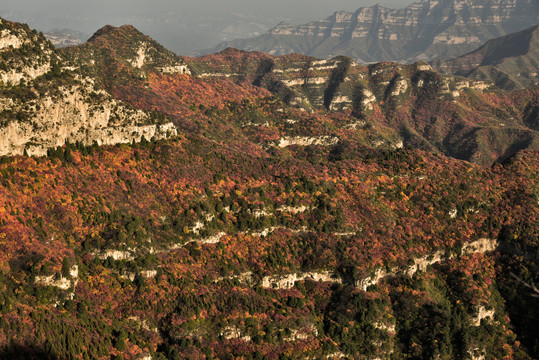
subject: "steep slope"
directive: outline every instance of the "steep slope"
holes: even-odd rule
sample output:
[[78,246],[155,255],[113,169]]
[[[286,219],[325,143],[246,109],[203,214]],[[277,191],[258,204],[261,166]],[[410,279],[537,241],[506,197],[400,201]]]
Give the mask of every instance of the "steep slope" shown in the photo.
[[140,141],[142,137],[159,139],[176,135],[176,128],[163,117],[157,117],[129,106],[112,98],[110,94],[95,87],[92,79],[73,73],[72,69],[62,66],[62,62],[50,42],[27,27],[0,19],[1,34],[0,39],[0,53],[2,57],[0,76],[3,82],[0,86],[0,155],[13,155],[26,153],[41,156],[47,154],[47,150],[61,146],[68,142],[77,142],[84,145],[128,143]]
[[[95,149],[89,156],[71,147],[73,161],[51,158],[36,159],[21,157],[4,159],[0,165],[0,265],[3,290],[0,299],[0,354],[4,358],[75,358],[81,354],[100,359],[121,355],[124,359],[157,358],[277,358],[286,356],[326,358],[353,357],[406,357],[451,359],[469,356],[532,358],[526,346],[534,342],[532,332],[514,332],[498,289],[501,280],[515,301],[526,301],[531,312],[536,308],[525,287],[515,296],[515,282],[505,278],[503,252],[495,249],[497,241],[534,253],[537,248],[537,152],[516,159],[517,165],[485,168],[419,151],[357,151],[347,158],[313,164],[306,160],[239,152],[215,143],[180,140],[157,144]],[[511,255],[513,270],[525,281],[537,281],[532,262],[521,255]],[[532,326],[538,317],[530,317],[528,326]]]
[[502,37],[490,40],[476,50],[460,57],[445,61],[435,61],[431,64],[436,70],[443,73],[464,76],[471,78],[489,81],[501,88],[511,90],[537,86],[539,82],[539,26],[537,25],[525,30]]
[[480,0],[476,1],[464,0],[425,0],[411,4],[403,9],[389,9],[378,5],[368,8],[360,8],[355,13],[337,12],[326,19],[298,26],[285,24],[281,24],[270,30],[266,34],[256,38],[232,41],[223,43],[209,51],[214,52],[230,47],[248,50],[261,51],[277,55],[297,52],[322,58],[344,55],[349,56],[362,63],[369,63],[382,61],[411,62],[430,59],[455,57],[475,49],[487,40],[517,31],[536,24],[539,13],[539,6],[535,0]]
[[157,110],[173,117],[179,123],[184,122],[188,116],[201,113],[201,107],[216,105],[231,100],[237,100],[252,96],[260,96],[259,92],[253,87],[245,89],[232,83],[221,86],[214,86],[209,82],[190,77],[191,69],[183,60],[131,26],[114,27],[107,26],[97,31],[84,45],[61,49],[60,54],[77,72],[94,78],[97,85],[111,92],[115,97],[129,102],[133,105],[148,110]]

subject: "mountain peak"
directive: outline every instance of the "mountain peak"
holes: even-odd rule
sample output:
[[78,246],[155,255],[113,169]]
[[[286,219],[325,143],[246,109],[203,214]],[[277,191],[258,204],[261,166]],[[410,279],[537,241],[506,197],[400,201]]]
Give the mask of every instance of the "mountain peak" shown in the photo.
[[145,36],[132,25],[123,25],[119,27],[116,27],[112,25],[105,25],[105,26],[96,31],[88,40],[88,42],[93,42],[103,37],[107,37],[113,34],[118,34],[124,36],[129,33],[139,35]]
[[86,67],[88,71],[95,74],[101,71],[129,71],[141,78],[146,77],[146,72],[150,70],[168,74],[180,73],[189,75],[190,71],[178,56],[165,48],[156,41],[141,32],[131,25],[125,25],[118,27],[107,25],[97,31],[85,44],[68,48],[62,49],[64,57],[74,63]]
[[100,37],[111,33],[112,32],[117,28],[111,25],[105,25],[105,26],[96,31],[88,40],[88,42],[92,42],[96,40]]

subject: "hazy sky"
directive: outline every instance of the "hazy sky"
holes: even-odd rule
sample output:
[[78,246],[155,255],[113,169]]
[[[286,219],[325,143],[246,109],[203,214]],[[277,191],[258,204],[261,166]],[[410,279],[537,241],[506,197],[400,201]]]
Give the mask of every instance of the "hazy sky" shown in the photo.
[[273,15],[278,14],[285,16],[290,12],[295,14],[305,11],[312,13],[317,13],[322,16],[337,10],[354,10],[363,6],[370,6],[377,3],[390,7],[403,7],[412,2],[407,0],[336,0],[329,1],[325,0],[193,0],[188,1],[156,0],[59,0],[3,0],[0,8],[27,11],[39,11],[45,13],[95,14],[128,11],[143,13],[154,11],[171,11],[175,12],[186,11],[202,11],[252,12],[269,12]]
[[248,0],[116,0],[0,0],[0,16],[10,20],[28,23],[32,27],[46,32],[54,28],[68,28],[80,31],[90,35],[105,24],[116,25],[131,24],[161,42],[172,50],[186,55],[195,50],[211,47],[224,40],[230,40],[234,38],[251,37],[261,34],[282,21],[297,24],[324,18],[339,10],[353,11],[364,6],[371,6],[378,3],[388,7],[399,8],[407,6],[413,0]]

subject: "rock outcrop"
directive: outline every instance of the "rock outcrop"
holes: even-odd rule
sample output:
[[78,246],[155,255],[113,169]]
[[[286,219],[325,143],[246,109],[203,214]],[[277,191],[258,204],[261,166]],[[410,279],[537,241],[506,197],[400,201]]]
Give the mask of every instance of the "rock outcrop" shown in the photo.
[[[0,128],[0,155],[20,155],[25,152],[31,156],[43,156],[47,154],[47,150],[61,146],[68,142],[72,143],[79,142],[87,146],[97,143],[99,145],[112,145],[122,143],[140,142],[143,137],[147,140],[154,139],[162,139],[177,135],[177,131],[173,123],[151,124],[150,116],[144,112],[132,109],[115,100],[105,92],[95,92],[90,88],[80,85],[76,85],[59,89],[59,94],[45,95],[31,102],[26,102],[16,99],[1,99],[0,106],[0,111],[24,113],[24,107],[31,106],[34,111],[30,112],[28,117],[22,120],[16,119],[4,120]],[[101,101],[94,101],[87,96],[91,92],[96,95]]]
[[[428,255],[410,260],[411,264],[404,268],[396,267],[390,269],[380,268],[375,270],[373,275],[357,280],[354,285],[365,292],[369,286],[374,285],[385,278],[399,275],[412,276],[419,271],[425,271],[429,265],[432,265],[446,259],[450,259],[462,255],[467,255],[476,253],[481,254],[494,251],[498,248],[498,241],[494,239],[482,238],[475,241],[465,244],[458,254],[448,254],[440,250]],[[286,274],[278,276],[267,276],[262,279],[261,286],[265,288],[280,289],[290,289],[295,286],[296,282],[308,279],[315,281],[342,283],[345,281],[339,274],[328,271],[311,272]],[[479,309],[479,318],[492,317],[491,312]]]
[[297,136],[299,137],[289,137],[281,138],[277,146],[282,148],[294,145],[301,146],[317,145],[324,146],[329,146],[334,145],[340,141],[338,137],[325,136],[317,137],[303,137]]
[[340,276],[332,272],[326,271],[322,271],[320,272],[294,273],[280,276],[267,276],[262,279],[261,286],[265,288],[280,289],[288,289],[293,288],[296,282],[301,281],[308,279],[315,281],[331,282],[342,283]]
[[45,276],[36,276],[34,280],[36,285],[46,286],[50,286],[58,288],[62,290],[68,290],[72,287],[76,286],[78,281],[78,277],[79,273],[77,264],[71,267],[69,273],[70,277],[58,276],[53,275]]
[[472,325],[477,327],[481,325],[481,321],[484,320],[490,319],[491,320],[493,319],[495,314],[495,310],[493,309],[487,310],[484,306],[480,306],[475,310],[477,311],[477,315],[473,318],[472,319]]

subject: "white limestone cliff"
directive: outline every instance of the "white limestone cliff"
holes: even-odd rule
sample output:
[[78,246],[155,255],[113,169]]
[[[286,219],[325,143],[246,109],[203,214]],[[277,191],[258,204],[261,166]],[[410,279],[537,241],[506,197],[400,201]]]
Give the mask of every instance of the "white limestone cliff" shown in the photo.
[[14,111],[24,111],[23,108],[30,106],[29,117],[24,120],[11,119],[0,124],[0,155],[21,155],[26,151],[31,156],[45,156],[48,149],[64,145],[68,141],[73,144],[78,141],[85,145],[91,145],[95,142],[99,145],[111,145],[122,143],[140,142],[143,136],[146,140],[155,139],[162,139],[177,135],[176,127],[172,123],[158,124],[150,124],[149,115],[139,110],[134,110],[115,100],[106,93],[102,91],[96,94],[101,99],[97,102],[90,101],[87,94],[94,90],[79,84],[60,89],[60,95],[52,95],[41,97],[31,103],[8,99],[0,99],[0,114],[3,110]]

